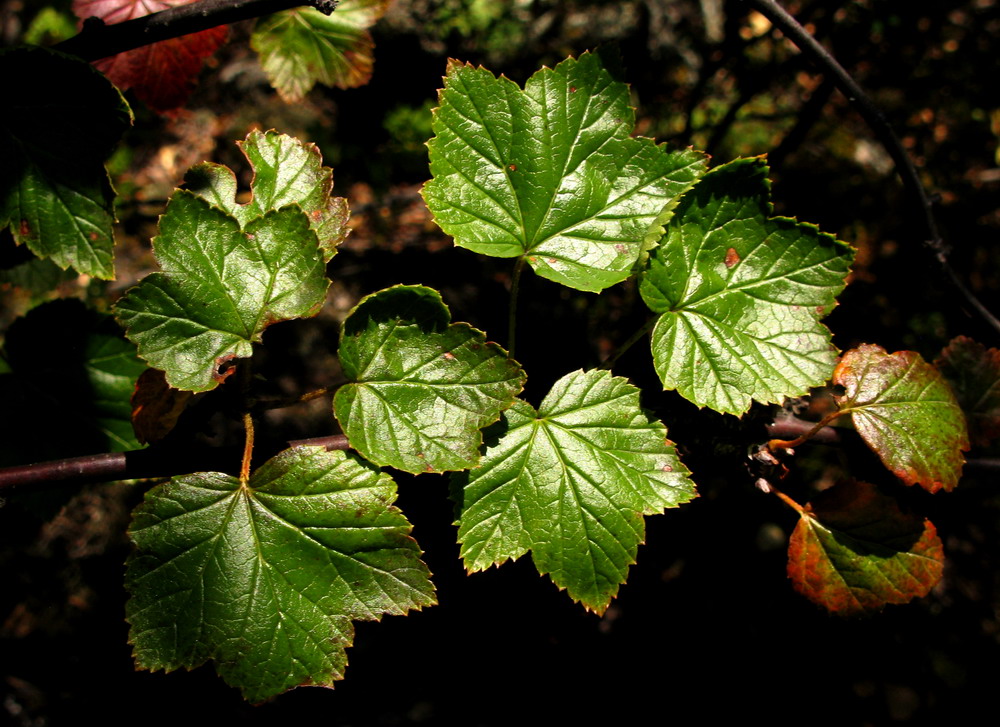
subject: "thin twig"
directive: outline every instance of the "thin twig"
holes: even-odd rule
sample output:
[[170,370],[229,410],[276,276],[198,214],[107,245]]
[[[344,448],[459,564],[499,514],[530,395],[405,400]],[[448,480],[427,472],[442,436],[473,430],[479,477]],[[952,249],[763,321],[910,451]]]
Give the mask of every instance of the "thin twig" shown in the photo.
[[873,131],[893,160],[906,192],[912,201],[920,210],[925,236],[924,244],[932,251],[948,279],[975,311],[996,331],[1000,334],[1000,322],[963,283],[947,262],[948,250],[940,235],[933,211],[933,204],[922,183],[916,168],[889,122],[867,94],[837,60],[782,7],[774,0],[743,0],[763,15],[828,75]]
[[337,7],[337,0],[202,0],[119,23],[108,25],[98,18],[87,18],[80,33],[54,46],[56,50],[76,56],[88,61],[93,61],[160,41],[187,35],[219,26],[259,17],[300,6],[311,6],[328,15]]

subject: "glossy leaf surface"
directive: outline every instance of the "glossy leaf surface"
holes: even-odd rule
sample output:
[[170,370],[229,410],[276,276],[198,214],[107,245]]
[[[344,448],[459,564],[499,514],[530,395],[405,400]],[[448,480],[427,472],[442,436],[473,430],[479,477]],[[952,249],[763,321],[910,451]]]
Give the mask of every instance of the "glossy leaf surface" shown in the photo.
[[334,399],[335,414],[352,446],[370,461],[414,473],[467,469],[479,463],[482,428],[496,421],[521,391],[526,375],[498,344],[487,342],[483,333],[464,323],[450,323],[450,313],[435,290],[419,286],[397,286],[364,298],[344,322],[339,351],[340,363],[350,383],[339,388]]
[[970,338],[959,336],[951,341],[934,363],[950,385],[965,416],[970,438],[978,446],[989,446],[1000,434],[1000,350],[994,348],[988,349]]
[[261,64],[271,83],[286,102],[300,101],[316,83],[341,88],[352,88],[366,84],[371,77],[374,61],[374,43],[368,29],[386,12],[389,0],[342,0],[332,14],[326,15],[313,8],[304,7],[282,11],[260,21],[251,36],[251,46],[258,52]]
[[0,118],[0,229],[9,227],[16,243],[25,244],[36,256],[48,258],[64,269],[71,266],[79,272],[107,279],[113,278],[113,193],[104,163],[131,122],[131,111],[117,90],[101,74],[82,61],[40,48],[17,48],[0,52],[0,91],[7,108]]
[[480,468],[453,476],[453,490],[458,503],[460,552],[468,571],[479,571],[530,552],[538,569],[590,610],[603,613],[623,582],[645,536],[643,515],[656,514],[691,500],[696,494],[687,469],[680,461],[662,423],[651,419],[640,407],[638,388],[606,371],[579,371],[560,378],[537,410],[520,400],[486,434],[486,451]]
[[752,401],[779,403],[786,397],[798,396],[828,381],[837,358],[828,330],[819,322],[834,306],[853,259],[854,249],[810,225],[785,218],[770,218],[768,168],[762,159],[741,159],[712,170],[679,204],[658,247],[652,253],[640,287],[643,299],[659,317],[653,330],[651,344],[656,370],[665,388],[674,389],[694,404],[737,415],[748,410]]
[[645,247],[660,236],[660,227],[679,198],[705,170],[705,156],[691,150],[672,153],[648,139],[629,138],[635,123],[627,86],[616,79],[599,54],[588,53],[532,75],[523,91],[514,83],[487,70],[450,61],[433,123],[434,137],[429,143],[432,179],[422,193],[438,224],[461,247],[496,257],[525,257],[538,275],[577,289],[596,292],[628,278]]
[[154,251],[163,271],[149,275],[119,301],[115,309],[131,340],[137,344],[140,356],[152,365],[165,371],[168,383],[179,390],[202,391],[212,389],[224,380],[231,360],[251,356],[251,343],[258,342],[265,327],[277,321],[314,315],[324,303],[327,286],[324,258],[307,214],[291,205],[252,220],[242,230],[237,220],[188,191],[176,192],[160,220],[159,234],[154,240]]
[[901,604],[926,595],[940,579],[943,571],[943,549],[934,527],[927,519],[901,511],[895,500],[882,494],[872,485],[862,482],[849,482],[824,491],[805,509],[789,543],[788,573],[797,591],[818,605],[843,616],[864,614],[880,610],[887,604]]
[[265,132],[251,131],[244,142],[236,142],[254,171],[250,200],[244,204],[237,202],[238,188],[235,175],[228,167],[212,163],[197,164],[185,176],[185,188],[203,198],[236,219],[242,228],[266,213],[290,205],[296,205],[308,215],[310,224],[324,252],[324,260],[328,262],[348,233],[347,222],[349,214],[345,198],[333,197],[333,170],[322,165],[322,157],[316,146],[273,131]]
[[965,419],[952,391],[939,372],[914,352],[905,351],[889,354],[879,346],[865,344],[844,354],[835,371],[833,381],[845,388],[845,395],[836,398],[843,412],[851,414],[855,427],[868,444],[879,456],[886,467],[907,484],[918,484],[932,492],[953,489],[959,480],[964,459],[962,452],[969,448]]
[[[96,61],[94,65],[121,89],[132,89],[138,98],[156,111],[169,112],[184,105],[193,89],[196,79],[204,63],[226,40],[229,26],[218,27],[150,44]],[[73,0],[73,12],[80,18],[96,17],[110,25],[191,3],[196,0]]]
[[126,585],[131,595],[125,610],[137,665],[150,670],[192,668],[212,659],[220,676],[255,703],[302,684],[329,686],[343,675],[353,635],[352,620],[379,620],[383,614],[402,614],[434,603],[433,587],[406,518],[392,504],[397,494],[394,481],[351,456],[318,448],[297,448],[283,452],[256,471],[245,486],[228,474],[202,473],[178,477],[149,491],[135,512],[130,532],[136,548],[127,565]]

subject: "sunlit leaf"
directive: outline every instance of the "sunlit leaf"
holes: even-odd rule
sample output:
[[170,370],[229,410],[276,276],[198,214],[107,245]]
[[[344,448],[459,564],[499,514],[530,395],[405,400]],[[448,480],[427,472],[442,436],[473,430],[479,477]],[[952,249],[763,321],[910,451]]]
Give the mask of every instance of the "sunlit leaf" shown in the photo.
[[681,200],[659,246],[653,252],[639,289],[647,305],[658,315],[651,341],[655,367],[666,389],[675,389],[694,404],[737,415],[748,410],[752,401],[777,403],[827,382],[837,359],[829,331],[819,322],[835,305],[854,255],[853,249],[813,226],[785,218],[770,218],[768,168],[762,159],[741,159],[714,169]]
[[525,374],[498,344],[487,342],[484,334],[465,323],[450,323],[450,313],[435,290],[419,286],[397,286],[364,298],[350,314],[342,329],[339,356],[343,372],[350,382],[338,389],[334,399],[335,414],[352,446],[371,461],[414,473],[467,469],[479,463],[482,428],[498,420],[501,412],[511,405],[524,384]]
[[316,83],[343,88],[350,88],[366,84],[371,77],[374,61],[374,43],[368,29],[385,13],[389,0],[342,0],[332,14],[326,15],[313,8],[305,7],[282,11],[259,21],[251,37],[251,45],[259,54],[261,64],[271,83],[285,101],[294,102],[301,100]]
[[[95,65],[120,89],[132,89],[138,98],[156,111],[167,112],[183,106],[187,100],[204,63],[227,39],[228,26],[221,26],[150,44],[96,61]],[[175,7],[189,4],[196,0],[73,0],[73,11],[80,18],[96,17],[111,25]]]
[[788,574],[798,592],[829,611],[845,616],[862,614],[880,610],[887,604],[901,604],[926,595],[940,579],[943,571],[942,545],[932,524],[922,517],[902,512],[895,500],[882,494],[872,485],[862,482],[849,482],[824,491],[804,509],[789,544]]
[[247,483],[220,473],[199,473],[180,477],[150,490],[134,514],[130,534],[137,548],[127,563],[126,585],[131,595],[125,610],[137,665],[151,670],[193,668],[212,659],[220,676],[256,703],[294,687],[306,685],[330,686],[344,675],[347,648],[353,640],[352,620],[379,620],[383,614],[402,614],[434,603],[433,587],[406,518],[393,505],[397,489],[391,478],[347,454],[305,447],[284,451],[257,470]]
[[0,230],[9,227],[17,243],[26,245],[36,256],[49,258],[63,269],[71,266],[79,272],[106,279],[113,278],[113,191],[103,164],[131,122],[131,112],[118,91],[104,77],[83,61],[40,48],[0,49],[0,94],[6,101],[0,121]]
[[836,397],[842,412],[851,414],[855,428],[894,474],[908,484],[918,484],[932,492],[942,489],[951,490],[958,483],[964,459],[961,453],[969,448],[965,419],[952,391],[939,372],[914,352],[905,351],[889,354],[877,345],[865,344],[844,354],[834,373],[833,382],[845,388],[845,395]]
[[989,446],[1000,434],[1000,350],[994,348],[988,349],[970,338],[959,336],[950,342],[935,363],[954,391],[959,405],[964,413],[972,442],[979,446]]
[[538,569],[590,610],[603,613],[625,579],[645,535],[643,515],[656,514],[691,500],[696,495],[686,467],[680,462],[662,424],[650,418],[639,406],[639,389],[605,371],[579,371],[560,378],[537,410],[520,400],[486,434],[486,447],[481,467],[452,477],[457,502],[460,550],[468,571],[479,571],[530,552]]
[[538,275],[580,290],[599,291],[629,277],[645,247],[655,240],[676,201],[705,170],[705,156],[692,150],[669,152],[649,139],[630,137],[635,123],[627,86],[612,75],[601,55],[588,53],[532,75],[523,92],[512,80],[451,60],[433,123],[434,137],[429,143],[432,179],[422,193],[438,224],[461,247],[496,257],[525,257]]

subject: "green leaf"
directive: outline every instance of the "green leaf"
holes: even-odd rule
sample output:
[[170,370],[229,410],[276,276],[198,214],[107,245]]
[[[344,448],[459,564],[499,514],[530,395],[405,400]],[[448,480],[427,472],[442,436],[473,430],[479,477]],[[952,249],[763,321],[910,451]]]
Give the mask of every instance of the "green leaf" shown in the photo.
[[833,382],[845,388],[845,395],[835,397],[842,412],[851,414],[854,426],[867,443],[879,456],[886,467],[907,484],[919,484],[930,492],[953,489],[957,485],[964,462],[962,451],[970,449],[965,419],[952,391],[938,370],[926,363],[917,353],[906,351],[889,354],[877,345],[865,344],[844,354],[834,373]]
[[816,500],[801,511],[802,516],[790,540],[788,573],[796,590],[815,603],[842,616],[857,615],[880,610],[887,604],[901,604],[926,595],[940,579],[943,571],[943,549],[933,524],[919,516],[902,512],[895,500],[880,493],[871,484],[851,481],[823,491]]
[[523,90],[505,77],[496,78],[487,70],[451,60],[432,125],[436,136],[429,142],[431,178],[422,193],[439,226],[461,247],[496,257],[525,257],[538,275],[583,291],[598,291],[629,278],[645,246],[660,236],[659,229],[680,197],[705,170],[705,156],[690,149],[672,153],[647,138],[629,138],[635,123],[627,86],[613,77],[600,55],[588,53],[532,75]]
[[127,564],[126,585],[131,595],[125,610],[137,665],[151,670],[193,668],[211,659],[222,679],[241,689],[246,699],[258,702],[300,685],[330,686],[343,675],[353,635],[352,620],[379,620],[383,614],[400,614],[435,603],[432,584],[407,520],[392,504],[397,494],[393,480],[351,455],[306,446],[284,451],[257,470],[246,484],[220,473],[192,473],[151,489],[134,513],[130,534],[136,547]]
[[86,62],[41,48],[0,49],[0,96],[6,100],[6,110],[0,117],[0,231],[9,227],[17,243],[24,244],[39,257],[49,258],[64,269],[71,266],[81,273],[107,279],[113,278],[113,191],[103,164],[132,120],[131,112],[118,90]]
[[498,344],[487,342],[483,333],[464,323],[450,324],[450,313],[435,290],[419,286],[395,286],[364,298],[343,323],[339,353],[340,363],[350,383],[339,388],[334,399],[335,414],[352,446],[370,461],[414,473],[467,469],[478,465],[482,428],[496,421],[523,388],[525,374]]
[[116,312],[130,339],[138,345],[139,355],[156,368],[164,370],[171,387],[199,392],[215,388],[233,369],[222,370],[232,359],[250,357],[253,342],[259,342],[264,328],[277,321],[314,315],[323,304],[329,282],[325,276],[324,257],[306,214],[296,206],[289,206],[254,219],[241,230],[237,220],[188,191],[176,191],[160,221],[159,234],[154,240],[154,252],[164,272],[150,274],[117,303]]
[[138,377],[146,368],[136,355],[135,346],[121,336],[121,331],[111,318],[88,309],[77,299],[63,299],[40,305],[13,323],[7,332],[3,354],[10,366],[10,373],[0,374],[0,394],[4,415],[0,423],[0,462],[13,464],[114,451],[126,451],[140,447],[132,431],[130,398]]
[[470,472],[453,475],[462,556],[468,571],[479,571],[530,552],[537,568],[587,608],[602,613],[620,588],[644,538],[644,515],[656,514],[696,497],[687,469],[680,461],[663,425],[641,410],[638,388],[606,371],[577,371],[558,380],[537,411],[520,400],[489,430],[482,466]]
[[185,177],[186,188],[236,219],[242,228],[266,213],[290,205],[296,205],[308,215],[311,226],[317,237],[327,263],[335,255],[337,246],[346,238],[349,213],[346,199],[331,196],[333,187],[333,170],[322,165],[322,157],[316,146],[273,131],[265,132],[251,131],[244,142],[236,142],[254,171],[251,200],[244,204],[237,203],[237,184],[235,174],[226,166],[210,163],[195,165]]
[[259,55],[261,64],[271,83],[286,102],[296,102],[302,99],[316,83],[341,88],[351,88],[366,84],[372,75],[374,43],[368,30],[387,10],[388,0],[342,0],[333,14],[326,15],[312,8],[298,8],[279,12],[260,21],[251,36],[251,46]]
[[989,446],[1000,434],[1000,350],[994,348],[988,349],[970,338],[959,336],[951,341],[934,363],[950,385],[966,418],[970,439],[978,446]]
[[722,412],[740,414],[748,410],[752,401],[779,403],[784,397],[799,396],[829,380],[837,357],[828,330],[818,321],[830,312],[842,288],[855,252],[851,247],[809,225],[785,218],[770,218],[768,168],[762,159],[741,159],[712,170],[680,203],[659,246],[652,254],[639,288],[644,301],[658,315],[652,335],[653,362],[665,389],[674,389],[693,403]]

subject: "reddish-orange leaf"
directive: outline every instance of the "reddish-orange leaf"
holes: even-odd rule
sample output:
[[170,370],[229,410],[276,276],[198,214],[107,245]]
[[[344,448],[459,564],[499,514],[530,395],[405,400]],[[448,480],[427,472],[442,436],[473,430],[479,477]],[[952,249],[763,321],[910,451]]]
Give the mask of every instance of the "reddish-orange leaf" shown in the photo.
[[967,420],[970,437],[976,446],[987,446],[1000,435],[1000,350],[993,348],[989,349],[969,338],[960,336],[950,342],[935,363],[951,386]]
[[[137,97],[158,112],[167,112],[178,108],[186,102],[205,59],[212,55],[225,42],[228,26],[221,26],[205,31],[159,42],[97,61],[94,65],[121,89],[132,88]],[[73,9],[78,18],[99,17],[107,24],[114,24],[189,3],[193,0],[74,0]]]
[[953,489],[959,480],[964,459],[962,452],[969,448],[965,419],[952,391],[937,369],[925,362],[917,353],[906,351],[889,354],[877,345],[865,344],[844,354],[834,373],[833,382],[845,388],[845,394],[836,398],[842,411],[851,414],[854,425],[866,442],[879,456],[887,468],[907,484],[919,484],[930,492]]
[[943,549],[933,524],[919,516],[901,511],[895,500],[880,493],[873,485],[863,482],[848,482],[825,491],[806,507],[789,543],[788,575],[797,591],[818,605],[839,615],[859,615],[880,610],[887,604],[901,604],[926,595],[940,579],[943,569]]
[[164,372],[158,369],[148,368],[140,375],[131,398],[132,416],[132,424],[137,440],[143,444],[156,442],[164,438],[172,430],[192,395],[191,391],[182,391],[169,386],[166,380]]

